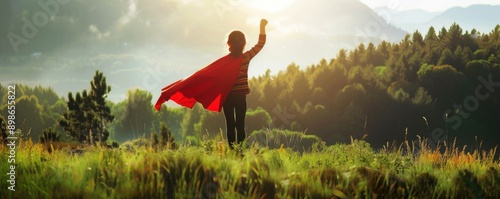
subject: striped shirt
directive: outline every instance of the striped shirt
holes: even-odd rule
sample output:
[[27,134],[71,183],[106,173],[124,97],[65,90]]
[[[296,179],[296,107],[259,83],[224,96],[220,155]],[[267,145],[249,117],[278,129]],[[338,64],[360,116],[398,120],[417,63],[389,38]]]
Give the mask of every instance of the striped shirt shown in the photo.
[[248,69],[250,60],[262,49],[266,41],[266,35],[264,34],[259,34],[259,38],[258,42],[253,48],[248,51],[247,51],[242,55],[243,57],[242,64],[241,64],[238,77],[232,88],[230,92],[230,94],[249,94],[250,90],[248,84]]

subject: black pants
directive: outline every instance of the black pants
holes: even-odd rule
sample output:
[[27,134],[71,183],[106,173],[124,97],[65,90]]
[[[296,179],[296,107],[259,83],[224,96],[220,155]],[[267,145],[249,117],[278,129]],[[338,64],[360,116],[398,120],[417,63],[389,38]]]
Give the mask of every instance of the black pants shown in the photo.
[[246,95],[242,94],[229,94],[226,99],[225,103],[223,105],[223,109],[226,121],[226,127],[228,142],[231,149],[233,149],[233,144],[241,144],[245,138],[246,135],[245,130],[245,118],[247,106],[246,101]]

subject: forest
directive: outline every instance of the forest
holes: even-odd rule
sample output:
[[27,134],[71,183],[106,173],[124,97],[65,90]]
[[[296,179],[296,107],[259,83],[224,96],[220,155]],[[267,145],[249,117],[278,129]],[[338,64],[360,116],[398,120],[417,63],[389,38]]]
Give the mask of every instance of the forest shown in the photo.
[[[499,144],[496,136],[500,131],[500,46],[500,24],[488,33],[481,33],[475,30],[464,30],[456,23],[447,28],[436,29],[431,26],[426,34],[416,31],[397,43],[382,42],[378,44],[360,44],[354,49],[342,49],[331,60],[323,59],[317,64],[301,68],[292,62],[285,70],[273,75],[269,71],[248,81],[252,92],[247,98],[249,109],[247,113],[247,136],[256,135],[264,132],[285,131],[292,134],[308,134],[310,139],[324,141],[328,144],[347,143],[352,137],[365,140],[375,147],[381,147],[389,142],[400,142],[406,139],[415,140],[417,136],[429,138],[435,144],[455,139],[459,145],[467,145],[475,147],[492,148]],[[113,92],[103,73],[97,70],[90,82],[89,89],[74,93],[69,92],[67,96],[59,96],[49,87],[16,84],[16,126],[20,134],[37,142],[47,136],[69,141],[83,142],[105,141],[122,143],[134,139],[151,136],[160,132],[161,126],[167,127],[175,139],[197,142],[203,139],[220,136],[224,128],[223,114],[205,111],[202,107],[196,106],[191,110],[184,108],[164,106],[160,112],[153,109],[152,102],[155,91],[132,89],[127,92],[127,99],[116,103],[106,100],[107,93]],[[7,85],[0,85],[0,101],[3,118],[7,117]]]

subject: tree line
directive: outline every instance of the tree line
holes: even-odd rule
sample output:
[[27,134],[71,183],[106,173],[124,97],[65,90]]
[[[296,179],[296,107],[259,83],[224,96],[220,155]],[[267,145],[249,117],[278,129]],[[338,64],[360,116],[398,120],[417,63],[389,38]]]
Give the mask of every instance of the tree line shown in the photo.
[[462,30],[458,24],[453,24],[447,29],[443,27],[438,33],[432,26],[424,37],[419,31],[407,35],[400,43],[390,43],[383,41],[376,45],[372,43],[360,44],[353,50],[340,50],[335,58],[328,61],[324,59],[317,64],[301,69],[292,63],[285,71],[281,71],[276,75],[270,75],[269,71],[265,75],[254,78],[250,81],[253,93],[248,100],[250,108],[261,107],[271,113],[272,110],[281,110],[298,116],[291,122],[274,121],[285,128],[300,131],[308,131],[331,143],[348,141],[350,136],[361,138],[367,135],[367,140],[378,146],[397,140],[401,141],[407,138],[416,138],[416,135],[436,140],[447,136],[450,142],[456,136],[459,143],[472,145],[483,140],[483,144],[491,147],[498,144],[495,137],[500,131],[500,24],[488,33],[480,33],[474,29],[469,32]]

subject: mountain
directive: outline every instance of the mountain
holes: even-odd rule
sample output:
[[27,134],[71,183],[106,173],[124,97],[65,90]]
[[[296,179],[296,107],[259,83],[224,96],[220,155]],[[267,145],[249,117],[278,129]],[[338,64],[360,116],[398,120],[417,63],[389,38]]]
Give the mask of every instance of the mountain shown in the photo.
[[231,30],[240,29],[247,35],[247,50],[257,42],[259,18],[266,18],[270,21],[266,46],[252,62],[249,72],[251,76],[262,75],[268,68],[274,73],[284,69],[293,62],[304,67],[318,62],[323,58],[334,58],[340,48],[355,48],[360,42],[400,41],[407,32],[387,23],[370,9],[359,1],[343,0],[319,0],[315,1],[297,0],[278,12],[268,12],[245,6],[237,1],[102,1],[95,0],[79,1],[47,6],[36,1],[22,0],[18,1],[1,1],[0,6],[0,35],[8,35],[0,38],[0,79],[2,84],[17,82],[33,85],[40,84],[53,87],[60,95],[66,96],[68,91],[80,91],[89,87],[88,83],[95,70],[102,70],[112,88],[109,98],[115,102],[125,98],[126,90],[136,87],[151,91],[155,99],[163,86],[192,73],[226,53],[225,37]]
[[495,26],[499,24],[500,14],[500,5],[472,5],[467,7],[457,7],[451,8],[443,12],[429,12],[421,10],[395,11],[384,7],[375,9],[375,12],[386,19],[389,23],[401,28],[411,33],[418,29],[421,32],[426,33],[431,25],[432,26],[437,29],[444,27],[448,28],[451,24],[456,23],[464,30],[471,30],[474,28],[480,32],[486,33],[495,28]]
[[456,23],[460,25],[463,30],[471,30],[474,28],[479,31],[485,33],[489,32],[494,29],[496,25],[500,24],[500,5],[492,6],[494,5],[473,5],[465,8],[459,7],[452,8],[435,17],[429,21],[423,24],[423,26],[431,27],[431,25],[435,27],[449,27],[451,23]]
[[[405,36],[406,32],[388,23],[374,12],[370,8],[358,1],[346,0],[317,0],[313,3],[310,1],[296,1],[285,9],[275,14],[274,18],[285,24],[291,24],[292,26],[280,26],[278,32],[285,32],[295,39],[291,40],[287,37],[280,37],[276,40],[284,47],[281,49],[288,49],[287,55],[294,55],[292,60],[302,65],[304,63],[309,64],[317,61],[323,58],[329,59],[335,57],[340,48],[352,49],[356,47],[362,42],[366,44],[370,42],[377,43],[384,39],[393,42],[399,41]],[[307,57],[309,63],[303,61],[302,57]]]
[[392,9],[387,7],[380,7],[374,9],[374,13],[375,12],[382,17],[389,23],[408,31],[413,30],[408,27],[405,27],[409,24],[415,24],[424,23],[430,20],[443,12],[430,12],[423,10],[419,9],[409,10],[405,10],[401,11]]

